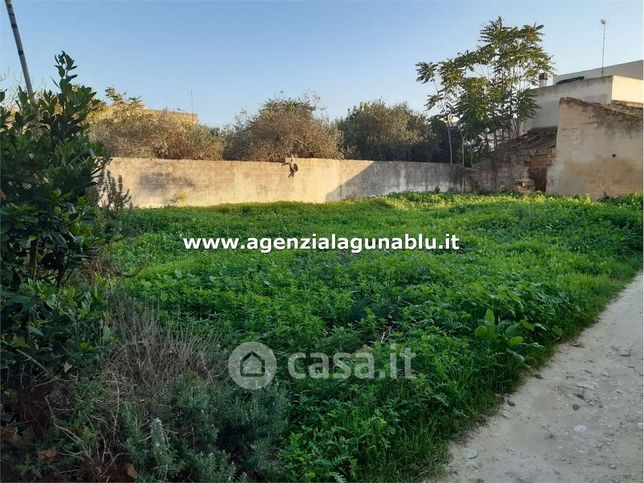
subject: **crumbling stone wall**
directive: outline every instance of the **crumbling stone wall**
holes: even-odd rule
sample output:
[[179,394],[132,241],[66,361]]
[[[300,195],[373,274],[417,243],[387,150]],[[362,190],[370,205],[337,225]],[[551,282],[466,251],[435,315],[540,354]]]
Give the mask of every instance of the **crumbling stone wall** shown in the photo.
[[614,196],[642,191],[643,163],[643,135],[642,108],[618,104],[605,105],[586,102],[571,98],[563,98],[560,102],[560,123],[557,138],[556,159],[548,175],[547,192],[562,194],[588,194],[595,198],[600,198],[606,195]]
[[516,191],[523,192],[542,191],[546,190],[548,168],[552,165],[554,158],[556,135],[556,128],[552,129],[535,129],[495,151],[491,157],[478,163],[472,168],[466,170],[466,189],[470,191],[492,192],[503,191]]

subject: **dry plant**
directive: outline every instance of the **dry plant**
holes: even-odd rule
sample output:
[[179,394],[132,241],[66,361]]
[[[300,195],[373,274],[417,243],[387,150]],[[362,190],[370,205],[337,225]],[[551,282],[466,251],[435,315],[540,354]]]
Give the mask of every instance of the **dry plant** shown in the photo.
[[[118,342],[103,359],[99,373],[91,382],[74,381],[72,392],[63,398],[56,390],[56,400],[50,406],[54,426],[72,443],[73,450],[66,450],[63,444],[56,457],[66,457],[78,460],[78,464],[65,472],[68,476],[91,481],[129,481],[136,478],[137,469],[130,463],[123,432],[123,412],[128,410],[127,405],[144,405],[149,402],[160,402],[167,387],[187,374],[198,374],[202,381],[211,382],[226,370],[225,360],[217,350],[218,345],[212,336],[196,337],[184,328],[166,329],[160,324],[155,310],[148,307],[136,309],[131,299],[119,293],[111,294],[108,318],[111,328],[119,338]],[[70,420],[83,421],[86,427],[80,428],[74,424],[68,424]]]

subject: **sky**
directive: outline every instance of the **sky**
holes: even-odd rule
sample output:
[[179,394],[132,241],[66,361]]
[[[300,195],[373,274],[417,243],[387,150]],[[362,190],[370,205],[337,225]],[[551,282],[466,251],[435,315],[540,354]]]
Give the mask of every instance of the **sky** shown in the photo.
[[[63,49],[76,60],[79,82],[92,87],[102,96],[105,88],[112,85],[132,96],[141,96],[148,107],[195,112],[202,123],[214,126],[233,123],[239,111],[254,112],[265,100],[275,97],[297,97],[307,93],[319,96],[325,115],[332,119],[345,115],[348,109],[362,101],[381,99],[389,103],[406,102],[414,109],[423,110],[429,88],[416,82],[415,64],[420,61],[438,61],[475,47],[481,25],[500,15],[509,25],[544,24],[544,47],[553,57],[557,74],[600,67],[602,47],[602,19],[607,20],[605,65],[642,59],[643,55],[642,1],[471,1],[293,1],[285,2],[161,1],[13,0],[34,88],[51,87],[54,56]],[[6,11],[0,15],[0,73],[4,89],[23,80]]]

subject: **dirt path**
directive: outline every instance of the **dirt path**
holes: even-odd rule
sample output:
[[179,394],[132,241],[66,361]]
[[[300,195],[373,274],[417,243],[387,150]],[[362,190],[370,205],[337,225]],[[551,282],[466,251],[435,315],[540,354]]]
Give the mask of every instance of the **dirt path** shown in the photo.
[[474,431],[466,441],[453,445],[451,449],[452,459],[445,482],[623,482],[642,481],[642,305],[643,277],[640,273],[633,282],[609,305],[596,324],[585,331],[573,342],[560,347],[548,365],[540,373],[543,379],[531,378],[514,394],[509,397],[497,415],[491,417],[488,423]]

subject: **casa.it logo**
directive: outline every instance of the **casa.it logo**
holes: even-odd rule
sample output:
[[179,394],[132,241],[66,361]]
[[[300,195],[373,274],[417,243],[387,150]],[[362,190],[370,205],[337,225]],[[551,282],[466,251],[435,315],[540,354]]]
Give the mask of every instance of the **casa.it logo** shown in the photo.
[[230,355],[228,361],[228,370],[230,375],[234,382],[243,388],[248,389],[260,389],[265,387],[270,384],[275,375],[277,366],[276,359],[272,350],[264,344],[257,342],[246,342],[235,348]]

